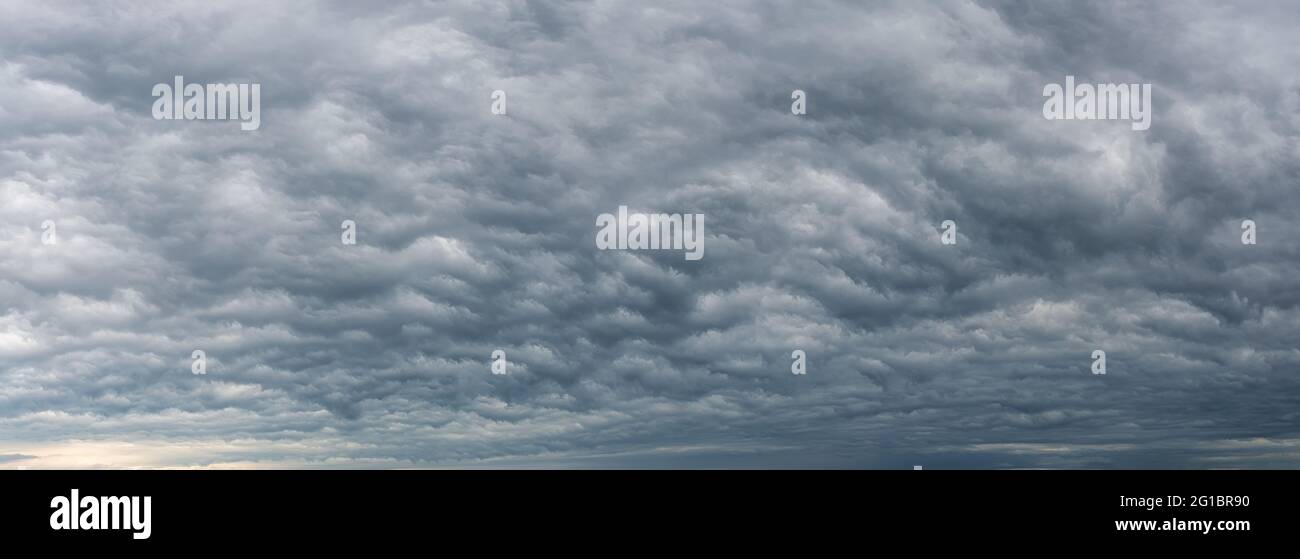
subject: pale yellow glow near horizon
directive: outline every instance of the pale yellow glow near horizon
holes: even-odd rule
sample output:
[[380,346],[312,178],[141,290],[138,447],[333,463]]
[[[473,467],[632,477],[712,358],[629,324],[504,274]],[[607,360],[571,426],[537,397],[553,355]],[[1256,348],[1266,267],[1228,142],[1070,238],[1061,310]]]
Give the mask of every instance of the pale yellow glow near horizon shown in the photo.
[[0,443],[0,455],[21,455],[30,457],[0,462],[0,469],[274,469],[314,467],[328,467],[327,463],[292,460],[257,461],[245,460],[222,460],[221,457],[244,452],[273,452],[290,456],[318,450],[310,446],[297,443],[270,443],[266,441],[142,441],[136,442],[114,441],[89,441],[72,440],[47,443]]

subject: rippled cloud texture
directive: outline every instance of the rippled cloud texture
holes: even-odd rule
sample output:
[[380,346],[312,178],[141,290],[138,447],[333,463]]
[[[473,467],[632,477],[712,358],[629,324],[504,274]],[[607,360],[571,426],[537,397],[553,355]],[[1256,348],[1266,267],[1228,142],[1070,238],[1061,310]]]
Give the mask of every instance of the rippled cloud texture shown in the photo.
[[[781,2],[46,2],[4,0],[0,6],[0,467],[912,467],[1300,467],[1300,83],[1299,12],[1286,2]],[[597,251],[595,217],[621,205],[637,211],[705,214],[705,257],[687,262],[680,252]],[[151,88],[178,75],[193,83],[261,83],[261,130],[243,133],[235,123],[153,120]],[[1150,131],[1134,132],[1126,121],[1047,121],[1041,91],[1070,74],[1087,83],[1152,83],[1154,112]],[[507,354],[509,374],[492,375],[488,357],[498,348]],[[940,222],[959,224],[958,245],[939,244]],[[1240,244],[1241,220],[1258,223],[1258,245]],[[508,93],[508,115],[490,114],[491,91]],[[340,222],[357,222],[357,245],[340,244]],[[1107,351],[1107,375],[1089,373],[1095,348]],[[207,352],[207,375],[191,375],[192,350]],[[807,91],[807,115],[790,114],[794,89]],[[807,375],[789,372],[794,349],[807,351]],[[40,243],[46,219],[57,223],[57,245]]]

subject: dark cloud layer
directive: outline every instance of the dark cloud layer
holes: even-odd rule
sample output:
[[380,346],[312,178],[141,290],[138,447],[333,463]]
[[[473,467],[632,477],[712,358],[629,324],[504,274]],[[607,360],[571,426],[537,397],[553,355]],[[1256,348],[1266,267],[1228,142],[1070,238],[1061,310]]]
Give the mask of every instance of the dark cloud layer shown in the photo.
[[[1296,467],[1300,462],[1300,243],[1300,54],[1294,37],[1300,14],[1284,3],[974,2],[385,2],[297,2],[3,2],[0,14],[0,467],[911,467]],[[639,210],[706,214],[705,258],[693,263],[678,253],[597,251],[594,218],[621,205]],[[234,123],[153,120],[151,88],[179,74],[194,82],[256,82],[262,86],[262,128],[244,133]],[[1070,74],[1090,83],[1151,83],[1155,94],[1152,127],[1136,133],[1125,122],[1044,120],[1041,88]],[[938,227],[947,218],[960,225],[957,246],[941,246]],[[493,349],[507,352],[509,375],[493,376],[487,364]],[[1258,245],[1239,243],[1241,220],[1258,222]],[[491,115],[489,93],[507,91],[508,116]],[[808,92],[808,115],[789,114],[793,89]],[[808,352],[808,375],[789,374],[793,349]],[[1107,351],[1108,375],[1089,374],[1093,349]],[[338,242],[343,219],[357,221],[358,245]],[[189,374],[193,349],[208,353],[208,375]],[[58,245],[39,242],[46,218],[58,224]]]

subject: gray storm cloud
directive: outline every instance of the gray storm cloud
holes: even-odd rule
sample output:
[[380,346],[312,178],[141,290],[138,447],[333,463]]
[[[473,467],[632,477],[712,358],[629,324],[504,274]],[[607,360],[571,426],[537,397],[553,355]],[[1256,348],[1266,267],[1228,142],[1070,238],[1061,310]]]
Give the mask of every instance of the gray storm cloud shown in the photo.
[[[1300,14],[1282,3],[966,2],[392,2],[0,2],[0,467],[911,467],[1295,467],[1300,464],[1300,243],[1300,58],[1292,39]],[[618,209],[707,215],[704,259],[689,262],[677,251],[596,251],[596,216]],[[1152,83],[1153,126],[1137,133],[1126,122],[1046,120],[1042,88],[1069,75],[1094,83]],[[235,123],[153,119],[151,88],[178,75],[194,83],[261,83],[261,128],[245,133]],[[1239,243],[1243,219],[1258,223],[1258,245]],[[808,375],[789,373],[793,349],[806,351]],[[959,225],[957,245],[939,243],[941,221]],[[1089,374],[1094,349],[1107,352],[1107,375]],[[807,115],[790,114],[794,89],[807,91]],[[494,89],[508,94],[507,115],[489,111]],[[357,223],[357,244],[340,243],[341,221]],[[190,374],[194,349],[207,354],[207,375]],[[492,375],[489,356],[501,348],[509,374]],[[57,244],[42,244],[44,220],[57,224]]]

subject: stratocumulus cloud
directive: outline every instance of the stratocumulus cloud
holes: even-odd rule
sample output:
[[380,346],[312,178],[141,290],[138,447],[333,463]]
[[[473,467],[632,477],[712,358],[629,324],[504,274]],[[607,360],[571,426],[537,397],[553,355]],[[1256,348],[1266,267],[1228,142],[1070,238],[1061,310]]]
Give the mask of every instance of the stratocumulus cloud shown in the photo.
[[[1300,448],[1299,287],[1300,82],[1293,38],[1300,12],[1280,4],[1049,2],[546,2],[207,2],[3,2],[0,31],[0,467],[912,467],[1296,467]],[[1094,83],[1151,84],[1151,128],[1137,132],[1126,122],[1044,119],[1042,90],[1067,75]],[[708,216],[699,261],[672,251],[597,250],[595,217],[625,206],[636,212]],[[201,84],[260,84],[260,127],[152,117],[153,86],[181,77]],[[1258,223],[1257,244],[1238,242],[1244,219]],[[1095,349],[1106,351],[1107,375],[1089,374]],[[806,352],[806,375],[789,374],[795,349]],[[490,111],[494,90],[509,95],[505,115]],[[793,90],[806,91],[806,113],[791,114]],[[339,242],[345,219],[356,223],[355,245]],[[954,245],[939,242],[945,219],[957,225]],[[205,375],[190,374],[195,349],[205,351]],[[497,349],[510,363],[504,375],[489,369]],[[57,225],[57,244],[42,243],[45,220]]]

